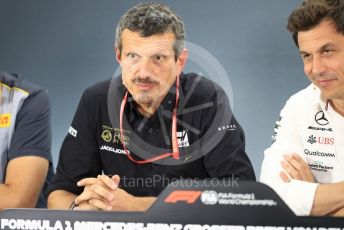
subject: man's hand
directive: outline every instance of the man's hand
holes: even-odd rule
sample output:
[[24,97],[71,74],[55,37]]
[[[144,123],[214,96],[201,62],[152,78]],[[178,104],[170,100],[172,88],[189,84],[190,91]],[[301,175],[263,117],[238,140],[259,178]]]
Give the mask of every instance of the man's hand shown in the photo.
[[137,197],[133,196],[122,189],[118,187],[120,180],[119,176],[117,174],[111,178],[105,175],[100,175],[96,178],[86,178],[78,182],[78,186],[85,186],[83,193],[78,196],[75,200],[77,206],[74,210],[93,210],[116,211],[145,211],[156,199],[152,197]]
[[86,178],[81,180],[76,184],[79,186],[84,186],[84,190],[75,200],[76,205],[75,210],[112,210],[111,202],[114,198],[112,191],[116,190],[118,186],[119,182],[119,177],[115,175],[112,179],[107,176],[99,174],[97,178]]
[[284,159],[281,163],[282,166],[285,171],[281,171],[280,176],[284,182],[290,182],[290,178],[293,179],[309,182],[315,182],[314,176],[313,175],[308,165],[299,155],[294,153],[295,154],[289,155],[284,155]]

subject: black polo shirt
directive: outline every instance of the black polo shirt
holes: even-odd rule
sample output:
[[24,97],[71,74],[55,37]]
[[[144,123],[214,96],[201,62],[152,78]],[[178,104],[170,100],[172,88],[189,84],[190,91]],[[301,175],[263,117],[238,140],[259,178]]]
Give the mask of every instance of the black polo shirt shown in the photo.
[[[168,158],[151,163],[143,164],[138,164],[128,159],[121,144],[119,123],[120,107],[125,91],[121,77],[114,78],[97,84],[85,90],[79,104],[71,126],[62,146],[55,177],[48,191],[65,190],[79,195],[84,189],[77,186],[75,182],[88,177],[95,177],[100,174],[113,175],[118,174],[121,178],[121,187],[132,195],[141,196],[157,196],[168,183],[180,178],[204,179],[209,178],[235,178],[251,180],[255,180],[253,168],[245,152],[244,134],[242,129],[231,113],[228,99],[223,89],[213,82],[195,74],[181,74],[180,78],[178,107],[177,114],[177,133],[180,156],[179,160]],[[138,160],[150,158],[157,155],[172,151],[171,138],[172,111],[175,105],[175,87],[173,85],[154,115],[148,118],[143,116],[137,110],[134,101],[129,93],[123,117],[123,136],[124,142],[132,157]]]

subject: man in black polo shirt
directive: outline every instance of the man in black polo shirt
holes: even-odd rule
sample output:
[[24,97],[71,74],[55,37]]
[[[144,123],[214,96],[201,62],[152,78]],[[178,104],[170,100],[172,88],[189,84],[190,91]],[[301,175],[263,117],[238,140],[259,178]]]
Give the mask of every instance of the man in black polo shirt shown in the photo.
[[183,22],[169,7],[156,3],[145,3],[133,7],[122,17],[117,27],[115,50],[117,59],[122,68],[122,75],[107,81],[101,82],[87,89],[83,94],[71,126],[61,149],[56,175],[50,187],[48,204],[49,208],[71,208],[81,210],[110,210],[133,211],[145,210],[154,202],[155,198],[169,182],[179,178],[204,179],[209,178],[234,178],[254,180],[255,177],[252,166],[244,150],[244,133],[240,126],[232,115],[227,97],[223,89],[211,81],[192,73],[186,74],[182,73],[189,52],[183,48],[185,39]]

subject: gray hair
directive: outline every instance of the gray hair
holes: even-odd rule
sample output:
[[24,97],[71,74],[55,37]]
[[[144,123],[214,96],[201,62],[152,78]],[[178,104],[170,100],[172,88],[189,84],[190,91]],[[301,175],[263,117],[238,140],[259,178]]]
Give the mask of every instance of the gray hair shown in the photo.
[[148,36],[163,34],[167,32],[173,32],[176,40],[173,48],[175,52],[175,61],[178,58],[183,48],[184,48],[185,34],[184,24],[180,17],[169,7],[160,3],[144,3],[135,6],[127,11],[121,18],[117,25],[116,32],[115,45],[122,53],[122,34],[123,30],[128,29],[131,31],[140,33],[141,37],[150,37]]

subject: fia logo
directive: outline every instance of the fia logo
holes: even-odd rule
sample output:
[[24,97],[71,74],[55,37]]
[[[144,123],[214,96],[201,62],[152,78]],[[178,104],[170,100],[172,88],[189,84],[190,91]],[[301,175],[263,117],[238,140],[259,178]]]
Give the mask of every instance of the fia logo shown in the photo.
[[207,205],[215,205],[218,201],[218,195],[216,191],[210,190],[206,190],[202,192],[201,198],[201,202]]

